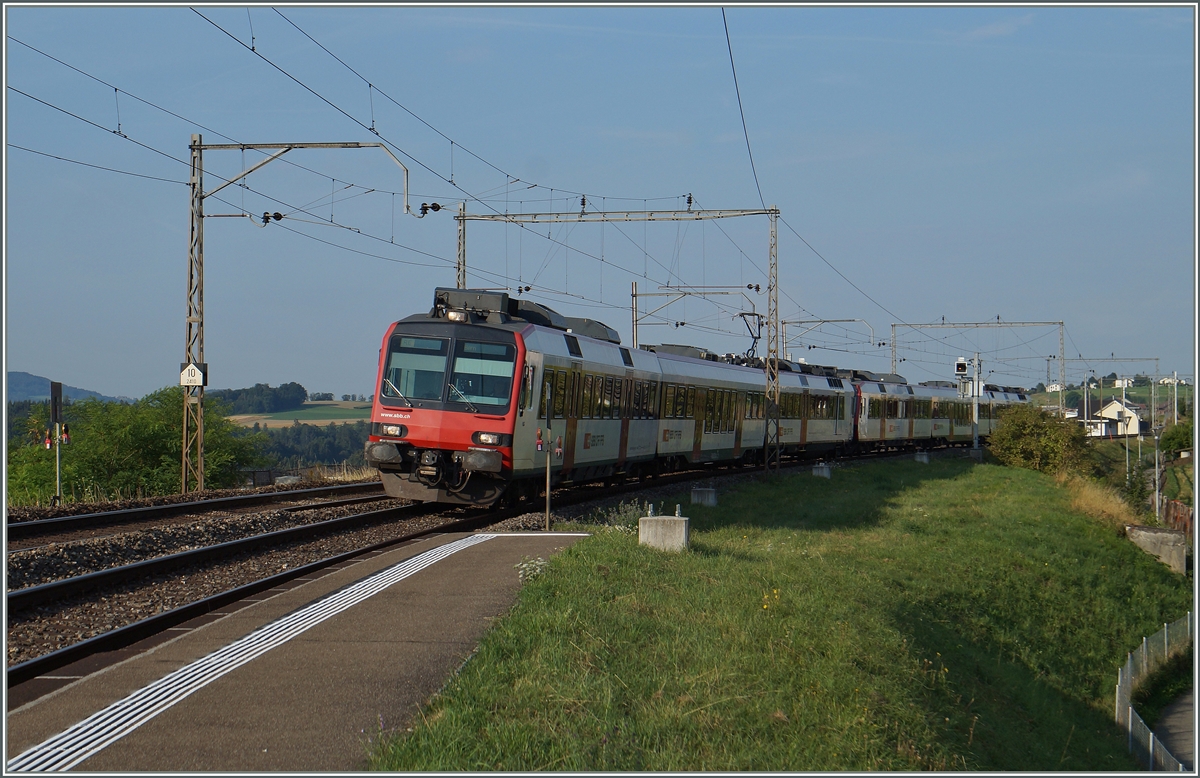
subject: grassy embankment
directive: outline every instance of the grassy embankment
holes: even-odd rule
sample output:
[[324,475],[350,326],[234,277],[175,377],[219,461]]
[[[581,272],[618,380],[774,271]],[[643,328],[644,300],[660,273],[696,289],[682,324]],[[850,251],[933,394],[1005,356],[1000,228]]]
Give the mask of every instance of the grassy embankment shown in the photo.
[[635,508],[551,560],[545,573],[527,583],[514,610],[485,637],[476,655],[421,713],[411,731],[385,738],[373,751],[373,767],[394,770],[888,770],[933,769],[1024,770],[1130,770],[1124,737],[1110,720],[1115,669],[1142,637],[1191,607],[1191,585],[1118,535],[1120,509],[1104,520],[1073,506],[1072,487],[1033,472],[944,458],[926,466],[908,460],[837,469],[831,481],[797,473],[772,483],[751,482],[722,493],[718,508],[687,506],[692,532],[690,553],[669,555],[637,545]]

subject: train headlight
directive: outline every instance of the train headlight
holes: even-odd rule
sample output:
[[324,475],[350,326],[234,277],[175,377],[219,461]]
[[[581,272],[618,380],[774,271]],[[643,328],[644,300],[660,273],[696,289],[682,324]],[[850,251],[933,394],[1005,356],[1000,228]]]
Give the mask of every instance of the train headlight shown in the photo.
[[447,311],[447,319],[453,322],[461,322],[459,323],[467,322],[468,316],[465,311]]
[[405,434],[406,430],[403,425],[387,424],[382,424],[380,428],[381,434],[388,436],[401,437]]
[[473,442],[479,445],[500,446],[504,446],[511,445],[511,436],[506,434],[490,432],[476,432],[472,437]]

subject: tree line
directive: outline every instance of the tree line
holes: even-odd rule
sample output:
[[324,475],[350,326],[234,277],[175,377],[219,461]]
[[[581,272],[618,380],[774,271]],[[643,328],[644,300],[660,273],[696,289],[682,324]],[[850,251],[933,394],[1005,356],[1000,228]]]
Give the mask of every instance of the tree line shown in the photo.
[[[70,442],[60,446],[63,493],[65,500],[90,501],[176,494],[181,486],[183,389],[169,386],[129,404],[90,399],[64,404],[63,413],[70,432]],[[266,429],[241,427],[231,420],[232,410],[216,391],[205,397],[205,485],[209,488],[230,488],[244,485],[246,469],[288,468],[337,463],[363,465],[363,446],[370,430],[365,421],[320,427],[297,423],[289,427]],[[49,423],[48,401],[9,402],[6,456],[8,471],[8,504],[47,504],[55,490],[55,451],[45,445]]]
[[205,393],[206,400],[210,398],[224,403],[228,408],[228,413],[235,415],[270,413],[299,409],[308,398],[308,391],[300,383],[288,382],[274,389],[265,383],[256,384],[250,388],[216,390]]

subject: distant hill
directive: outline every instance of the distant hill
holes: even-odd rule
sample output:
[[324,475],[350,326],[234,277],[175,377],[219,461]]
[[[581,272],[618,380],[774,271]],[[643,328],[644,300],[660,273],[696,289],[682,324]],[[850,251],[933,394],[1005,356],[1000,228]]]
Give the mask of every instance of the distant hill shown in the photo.
[[[35,401],[43,401],[49,399],[50,389],[50,379],[24,372],[10,371],[7,374],[7,386],[6,401],[13,402],[30,400]],[[64,397],[71,400],[82,400],[88,398],[94,398],[105,401],[118,402],[133,402],[132,398],[106,396],[96,392],[63,384]]]

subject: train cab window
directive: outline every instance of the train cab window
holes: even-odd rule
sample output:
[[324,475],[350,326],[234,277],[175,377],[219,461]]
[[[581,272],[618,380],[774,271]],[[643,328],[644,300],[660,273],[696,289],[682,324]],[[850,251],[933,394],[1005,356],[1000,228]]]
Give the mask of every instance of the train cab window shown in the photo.
[[447,400],[451,402],[462,402],[477,406],[484,405],[506,407],[510,404],[516,357],[515,345],[502,343],[463,341],[456,342],[454,360]]
[[667,385],[665,392],[664,415],[667,419],[675,417],[675,409],[676,385]]
[[582,358],[582,353],[577,338],[570,334],[564,334],[564,339],[565,339],[569,354],[574,357]]
[[[390,342],[387,366],[380,390],[381,399],[403,404],[405,400],[441,400],[445,386],[449,340],[442,338],[421,338],[395,335]],[[511,386],[512,367],[510,366],[507,380]]]
[[527,409],[531,407],[533,394],[533,385],[535,365],[526,365],[522,379],[518,407],[521,409]]
[[635,367],[630,353],[628,349],[623,347],[618,347],[622,358],[623,364],[629,367]]

